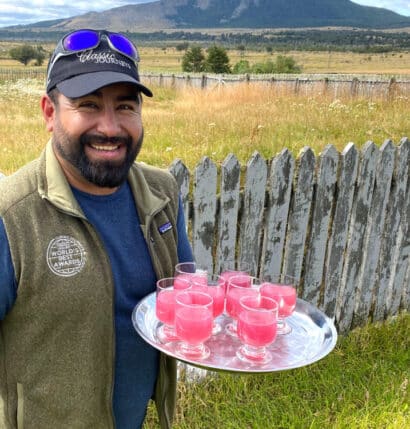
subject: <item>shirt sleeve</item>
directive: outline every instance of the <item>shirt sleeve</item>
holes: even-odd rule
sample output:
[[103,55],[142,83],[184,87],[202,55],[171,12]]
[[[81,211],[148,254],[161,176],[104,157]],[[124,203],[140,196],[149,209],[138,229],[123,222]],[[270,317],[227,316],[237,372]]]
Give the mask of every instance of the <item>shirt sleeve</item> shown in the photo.
[[16,283],[14,269],[12,262],[8,239],[2,219],[0,217],[0,293],[0,320],[3,320],[6,315],[13,305],[16,299]]
[[178,238],[178,258],[179,262],[189,262],[193,261],[193,255],[191,246],[187,235],[185,219],[184,214],[182,200],[180,196],[179,201],[179,206],[177,222]]

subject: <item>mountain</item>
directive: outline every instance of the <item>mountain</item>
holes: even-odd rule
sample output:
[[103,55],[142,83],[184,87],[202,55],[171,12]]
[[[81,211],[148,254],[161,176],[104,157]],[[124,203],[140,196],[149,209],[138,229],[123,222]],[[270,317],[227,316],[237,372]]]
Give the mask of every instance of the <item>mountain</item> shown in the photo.
[[263,28],[341,27],[352,27],[373,29],[410,27],[410,17],[405,17],[389,10],[375,7],[362,6],[347,0],[160,0],[149,3],[123,6],[97,13],[93,12],[57,21],[38,23],[30,27],[52,30],[69,30],[77,28],[105,28],[116,31],[153,31],[171,29],[244,28],[252,29]]

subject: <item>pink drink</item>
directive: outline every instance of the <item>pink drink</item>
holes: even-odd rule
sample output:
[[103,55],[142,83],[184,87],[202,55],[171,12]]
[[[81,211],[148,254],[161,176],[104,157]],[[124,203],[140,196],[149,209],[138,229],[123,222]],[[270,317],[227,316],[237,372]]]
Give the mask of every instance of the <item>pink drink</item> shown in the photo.
[[268,311],[259,313],[243,310],[240,313],[238,318],[237,331],[238,336],[243,343],[250,346],[257,347],[265,346],[270,344],[275,340],[277,331],[276,317],[274,313]]
[[170,325],[174,325],[175,309],[175,294],[174,290],[170,289],[170,290],[165,289],[157,293],[156,302],[156,316],[159,320],[165,324]]
[[225,294],[224,285],[222,284],[220,285],[208,286],[206,292],[208,294],[213,298],[213,317],[215,318],[221,314],[223,313],[225,305]]
[[279,312],[278,317],[282,319],[291,315],[295,308],[297,295],[296,292],[296,288],[290,285],[280,285],[272,283],[265,282],[261,283],[260,292],[262,296],[266,296],[271,298],[278,302],[279,306]]
[[243,296],[252,295],[258,296],[258,292],[257,288],[247,287],[236,287],[231,284],[228,287],[226,298],[226,311],[228,315],[234,319],[237,319],[240,311],[240,306],[239,301]]
[[186,289],[186,282],[192,283],[192,289],[203,290],[207,284],[207,277],[206,273],[199,272],[197,273],[185,273],[179,274],[175,277],[174,284],[174,289]]
[[191,276],[190,274],[178,274],[174,279],[173,285],[174,289],[179,290],[185,289],[190,286]]
[[249,276],[246,272],[242,271],[241,271],[228,270],[220,274],[220,276],[224,281],[225,283],[225,288],[227,288],[227,286],[232,277],[240,276],[239,280],[238,278],[239,284],[246,286],[250,286],[250,281],[247,280]]
[[202,343],[210,337],[212,332],[213,317],[211,308],[206,309],[193,307],[186,307],[184,308],[178,308],[175,313],[175,327],[177,335],[180,339],[190,344],[194,345]]

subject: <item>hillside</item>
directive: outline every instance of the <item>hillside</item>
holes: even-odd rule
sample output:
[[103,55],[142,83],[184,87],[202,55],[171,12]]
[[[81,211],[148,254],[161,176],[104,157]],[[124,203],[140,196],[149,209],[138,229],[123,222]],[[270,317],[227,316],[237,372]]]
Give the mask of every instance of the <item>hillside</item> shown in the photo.
[[97,13],[93,12],[61,20],[42,22],[30,26],[19,26],[19,28],[64,31],[82,27],[99,28],[105,28],[117,31],[154,31],[170,29],[245,28],[251,29],[272,28],[338,27],[349,27],[375,29],[388,28],[401,28],[410,26],[410,17],[405,17],[386,9],[362,6],[347,0],[161,0],[150,3],[124,6]]

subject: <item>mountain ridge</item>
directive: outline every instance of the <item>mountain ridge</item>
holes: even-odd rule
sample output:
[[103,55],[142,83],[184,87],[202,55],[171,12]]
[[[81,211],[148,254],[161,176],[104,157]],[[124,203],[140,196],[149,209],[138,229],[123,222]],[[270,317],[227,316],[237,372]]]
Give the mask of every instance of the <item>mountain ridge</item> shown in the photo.
[[161,30],[206,28],[247,28],[251,29],[272,28],[338,27],[352,27],[374,29],[384,29],[410,27],[410,17],[406,17],[386,9],[359,5],[349,0],[159,0],[150,3],[146,3],[116,7],[102,12],[92,12],[60,20],[46,21],[24,26],[15,26],[15,28],[32,28],[59,31],[67,31],[79,28],[104,28],[114,31],[156,31]]

